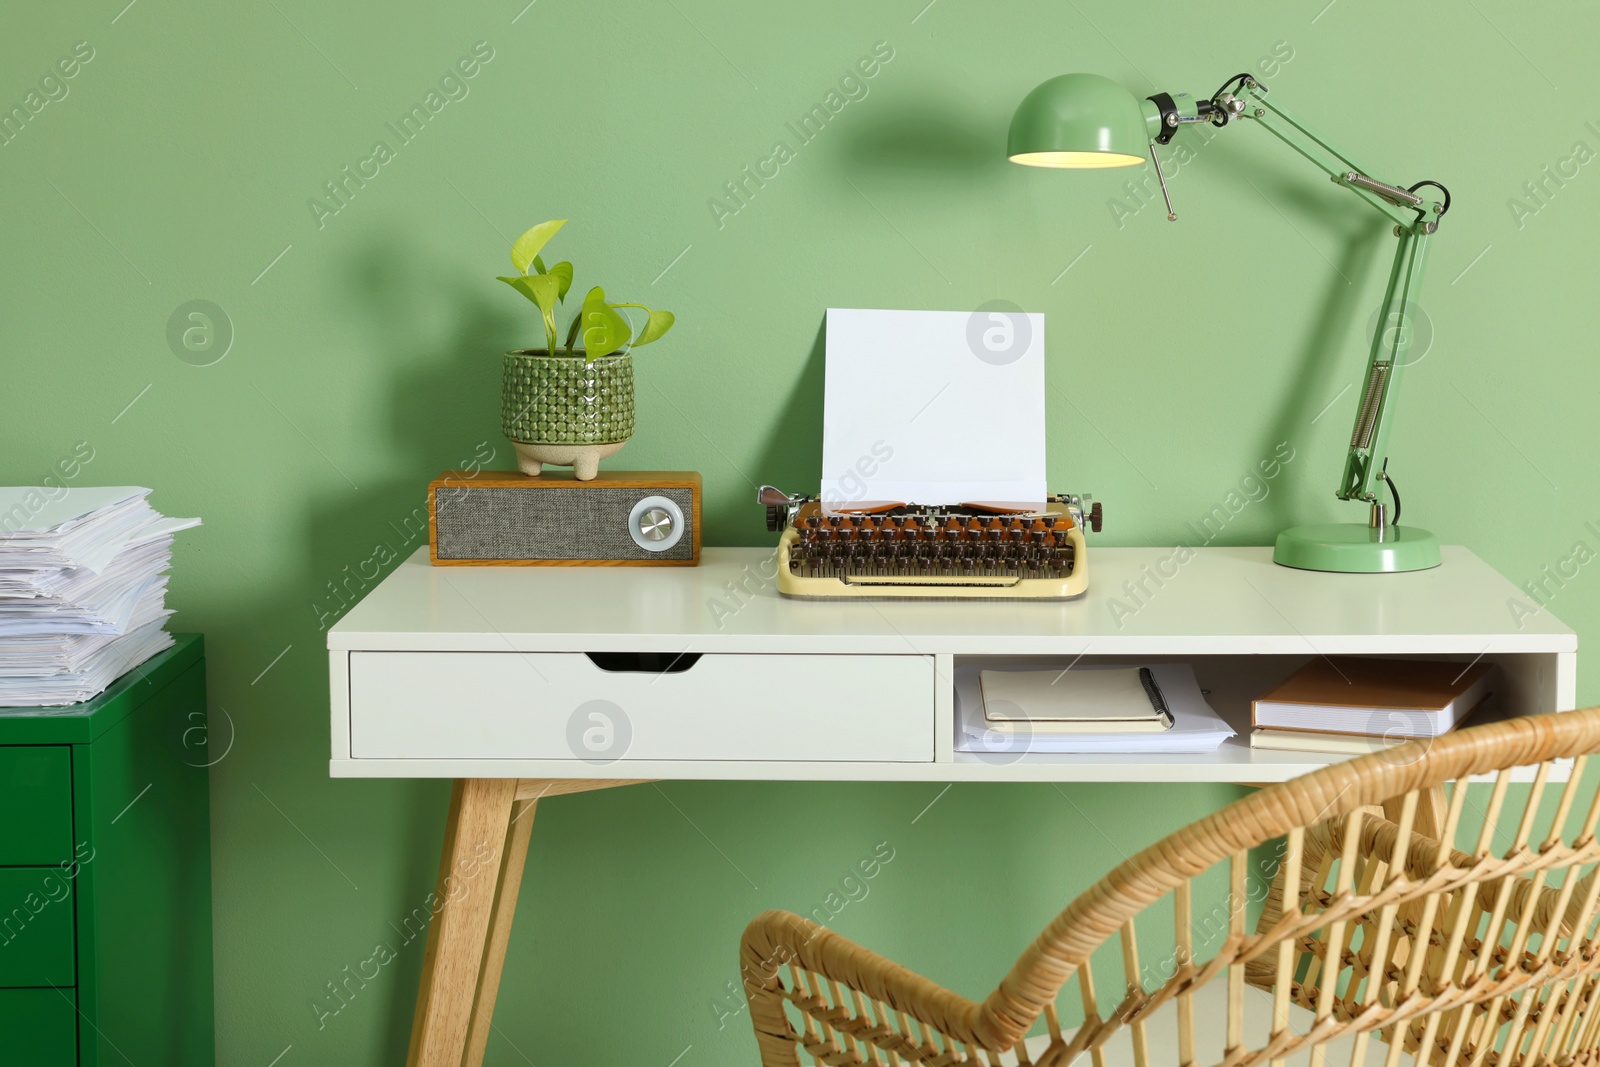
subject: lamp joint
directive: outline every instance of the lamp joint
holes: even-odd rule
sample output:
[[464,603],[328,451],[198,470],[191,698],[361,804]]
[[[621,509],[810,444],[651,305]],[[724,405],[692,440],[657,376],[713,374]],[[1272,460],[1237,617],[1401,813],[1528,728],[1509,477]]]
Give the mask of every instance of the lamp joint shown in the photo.
[[1421,197],[1406,189],[1382,182],[1355,171],[1347,171],[1341,177],[1343,182],[1371,193],[1399,207],[1419,208],[1423,202]]

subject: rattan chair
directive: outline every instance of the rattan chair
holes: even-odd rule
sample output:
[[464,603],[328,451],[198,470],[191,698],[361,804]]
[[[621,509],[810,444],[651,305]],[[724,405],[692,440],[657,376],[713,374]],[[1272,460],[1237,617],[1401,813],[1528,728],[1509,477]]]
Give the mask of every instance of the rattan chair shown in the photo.
[[[796,914],[769,910],[749,924],[741,944],[741,969],[764,1067],[797,1067],[803,1053],[822,1064],[1031,1064],[1064,1067],[1088,1052],[1093,1066],[1180,1067],[1347,1063],[1395,1066],[1400,1061],[1467,1067],[1556,1067],[1600,1061],[1600,946],[1596,932],[1597,793],[1581,781],[1587,755],[1600,750],[1600,708],[1498,722],[1345,762],[1259,790],[1146,848],[1085,891],[1051,922],[982,1003],[968,999]],[[1148,951],[1141,967],[1140,929]]]

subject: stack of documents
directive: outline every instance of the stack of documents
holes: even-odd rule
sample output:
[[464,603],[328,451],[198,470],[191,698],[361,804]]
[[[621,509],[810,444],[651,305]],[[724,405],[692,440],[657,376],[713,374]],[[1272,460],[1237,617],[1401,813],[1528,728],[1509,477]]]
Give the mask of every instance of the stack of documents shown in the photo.
[[164,605],[173,532],[198,525],[200,520],[161,517],[145,500],[151,490],[135,487],[69,488],[0,487],[0,708],[71,704],[92,698],[125,673],[174,643],[163,627],[170,612]]
[[[1068,709],[1053,717],[1037,691],[1038,668],[1018,667],[1028,680],[1017,685],[997,686],[992,678],[995,668],[959,667],[955,679],[958,728],[956,750],[992,758],[1049,753],[1131,753],[1192,754],[1213,752],[1235,733],[1206,701],[1188,663],[1141,664],[1153,680],[1164,708],[1154,716],[1155,722],[1133,721],[1125,731],[1116,729],[1116,718],[1145,719],[1106,704],[1097,724],[1066,727],[1051,721],[1080,722],[1089,717],[1086,710],[1111,698],[1114,687],[1093,676],[1106,671],[1125,672],[1127,668],[1082,666],[1060,671],[1051,689],[1060,689],[1058,707]],[[1003,712],[985,716],[984,696],[994,700],[997,693],[1004,698]]]

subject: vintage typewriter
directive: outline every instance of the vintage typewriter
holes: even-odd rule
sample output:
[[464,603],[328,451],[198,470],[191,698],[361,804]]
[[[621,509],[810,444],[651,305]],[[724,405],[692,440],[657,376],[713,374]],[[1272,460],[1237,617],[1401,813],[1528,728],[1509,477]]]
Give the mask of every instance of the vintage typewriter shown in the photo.
[[777,583],[780,594],[802,598],[961,598],[1066,599],[1081,595],[1088,585],[1084,527],[1100,531],[1103,508],[1088,497],[1058,494],[1036,508],[971,505],[926,507],[912,504],[826,505],[814,497],[792,496],[767,485],[759,493],[770,531],[782,531],[778,549]]

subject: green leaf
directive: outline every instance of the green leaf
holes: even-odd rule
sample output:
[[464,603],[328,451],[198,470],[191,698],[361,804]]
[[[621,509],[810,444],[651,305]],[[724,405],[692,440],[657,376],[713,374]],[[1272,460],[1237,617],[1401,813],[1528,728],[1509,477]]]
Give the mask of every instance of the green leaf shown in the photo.
[[650,310],[647,324],[634,343],[635,347],[657,340],[668,332],[675,323],[675,315],[668,311],[662,311]]
[[[562,261],[549,268],[548,273],[560,280],[558,298],[563,300],[570,288],[573,278],[573,265],[567,261]],[[547,273],[541,267],[541,273]]]
[[675,324],[675,316],[670,312],[653,310],[643,304],[623,303],[612,305],[616,308],[636,308],[647,312],[648,318],[644,328],[633,342],[635,348],[652,342],[661,338]]
[[507,284],[522,294],[537,305],[538,301],[531,287],[532,277],[525,275],[517,275],[515,276],[498,276],[497,279]]
[[537,305],[548,316],[553,314],[558,297],[560,282],[559,278],[552,274],[538,275],[500,276],[498,279],[511,286]]
[[559,277],[549,274],[526,276],[529,287],[533,292],[535,301],[547,317],[553,316],[558,297],[560,285]]
[[531,265],[536,273],[541,274],[548,273],[541,256],[535,255],[531,261]]
[[520,273],[526,274],[529,266],[545,244],[563,227],[567,220],[562,219],[543,222],[531,228],[518,238],[511,250],[511,261]]
[[539,307],[544,321],[548,347],[554,351],[556,330],[554,312],[557,303],[560,283],[558,278],[552,274],[536,275],[524,275],[510,277],[501,276],[497,278],[518,291]]
[[631,327],[605,300],[603,289],[598,286],[590,290],[585,298],[581,311],[583,326],[582,333],[587,360],[592,361],[615,352],[626,345],[632,334]]

